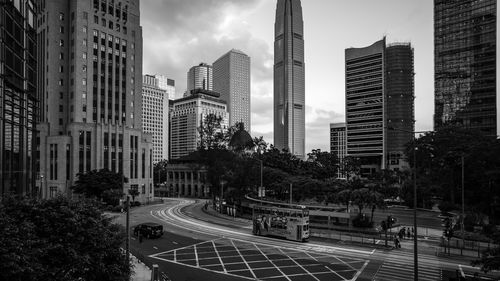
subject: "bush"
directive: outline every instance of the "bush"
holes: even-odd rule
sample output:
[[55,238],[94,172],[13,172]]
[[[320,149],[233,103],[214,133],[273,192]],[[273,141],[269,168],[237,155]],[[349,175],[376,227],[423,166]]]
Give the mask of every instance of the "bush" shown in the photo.
[[446,201],[442,201],[438,206],[439,209],[443,215],[448,215],[449,212],[453,210],[457,210],[459,208],[454,204],[453,203]]
[[359,227],[368,228],[373,226],[373,224],[368,217],[364,214],[360,214],[354,218],[352,222],[353,226],[355,227]]
[[109,211],[114,212],[122,212],[123,208],[124,207],[119,205],[117,206],[111,207],[113,208]]

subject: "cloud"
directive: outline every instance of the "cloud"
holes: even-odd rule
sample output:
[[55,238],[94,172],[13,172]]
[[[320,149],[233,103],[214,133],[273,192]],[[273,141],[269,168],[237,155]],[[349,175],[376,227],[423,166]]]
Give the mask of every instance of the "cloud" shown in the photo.
[[171,0],[167,1],[151,0],[141,6],[141,23],[143,27],[144,73],[157,74],[164,74],[171,78],[176,80],[176,91],[183,92],[186,87],[186,74],[189,68],[201,62],[211,63],[231,49],[239,49],[251,56],[252,64],[252,77],[257,80],[272,79],[272,68],[268,64],[272,57],[271,49],[265,41],[254,37],[248,30],[246,21],[241,20],[264,0]]
[[[306,105],[306,153],[310,152],[313,149],[320,149],[324,151],[329,151],[330,135],[329,123],[344,122],[344,115],[331,110],[326,110],[318,108],[313,108]],[[309,136],[315,136],[313,137],[307,137]]]

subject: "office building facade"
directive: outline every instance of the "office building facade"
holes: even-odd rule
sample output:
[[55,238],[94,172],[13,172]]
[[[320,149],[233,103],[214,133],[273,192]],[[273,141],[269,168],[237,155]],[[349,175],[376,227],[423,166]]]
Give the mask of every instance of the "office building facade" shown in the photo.
[[38,1],[27,0],[19,1],[3,1],[0,5],[0,133],[0,198],[9,194],[36,196],[38,192],[35,188],[34,182],[36,176],[34,170],[36,156],[35,151],[35,132],[38,96],[37,98],[37,42],[36,31],[38,7]]
[[335,155],[338,161],[339,165],[337,174],[337,178],[345,178],[345,174],[343,172],[342,168],[342,164],[346,155],[347,142],[346,133],[346,123],[330,123],[330,152]]
[[143,132],[152,135],[153,149],[153,164],[168,159],[169,144],[168,137],[168,112],[169,114],[168,106],[169,98],[167,92],[159,87],[159,81],[155,76],[149,75],[144,75],[142,87],[142,124]]
[[171,79],[164,75],[159,75],[157,74],[153,76],[157,79],[159,88],[166,91],[168,96],[168,99],[173,100],[182,97],[176,95],[175,80]]
[[251,84],[250,67],[251,61],[250,57],[241,51],[233,49],[221,57],[213,63],[214,84],[214,91],[220,93],[222,99],[226,102],[230,116],[229,123],[231,127],[238,122],[244,123],[245,130],[250,131],[251,129]]
[[218,93],[201,89],[197,89],[191,91],[189,96],[171,102],[170,123],[170,159],[177,159],[187,155],[196,150],[200,141],[200,135],[198,129],[201,126],[204,119],[208,114],[213,114],[222,117],[222,126],[224,130],[228,128],[229,118],[225,101],[221,100]]
[[85,173],[92,170],[107,169],[114,172],[123,173],[129,180],[124,185],[124,193],[128,194],[131,189],[139,190],[138,200],[143,202],[153,198],[152,180],[152,151],[153,147],[151,136],[142,132],[142,32],[139,15],[139,0],[121,1],[78,0],[76,1],[53,0],[44,2],[41,17],[47,19],[37,28],[40,40],[39,49],[41,56],[38,80],[42,108],[40,117],[41,121],[37,126],[40,150],[39,177],[37,184],[42,190],[43,198],[54,196],[58,193],[71,194],[70,187],[75,184],[79,173]]
[[[346,119],[347,155],[361,159],[363,174],[370,174],[382,169],[399,169],[405,167],[404,154],[404,146],[411,140],[414,126],[414,89],[413,50],[410,44],[404,43],[398,43],[386,46],[385,38],[365,48],[347,48],[345,53],[346,65]],[[389,132],[389,128],[395,129]]]
[[304,52],[304,38],[301,0],[278,0],[276,9],[275,32],[274,55],[274,146],[279,149],[287,149],[293,154],[300,158],[304,159],[305,155],[305,75]]
[[192,90],[199,89],[211,91],[213,90],[213,67],[205,63],[201,63],[198,65],[190,68],[187,74],[187,94],[189,95]]
[[451,1],[441,0],[434,0],[434,9],[435,101],[434,128],[438,130],[447,125],[452,125],[479,130],[488,135],[496,135],[498,127],[497,88],[497,0],[474,1],[470,0]]

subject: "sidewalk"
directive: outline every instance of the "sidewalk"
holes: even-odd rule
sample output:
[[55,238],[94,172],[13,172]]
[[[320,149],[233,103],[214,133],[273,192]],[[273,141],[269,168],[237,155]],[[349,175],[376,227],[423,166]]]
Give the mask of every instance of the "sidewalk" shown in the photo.
[[134,256],[130,254],[131,261],[133,265],[133,267],[131,275],[131,280],[134,281],[151,281],[151,274],[152,272],[150,268],[140,261]]

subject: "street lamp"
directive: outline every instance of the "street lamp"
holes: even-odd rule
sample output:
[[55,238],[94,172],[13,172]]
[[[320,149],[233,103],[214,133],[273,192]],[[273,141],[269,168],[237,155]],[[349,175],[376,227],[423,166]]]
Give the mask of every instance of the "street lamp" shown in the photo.
[[223,213],[222,205],[223,201],[223,188],[225,183],[226,185],[227,181],[225,180],[220,180],[221,189],[220,192],[220,205],[219,203],[220,209],[220,213]]
[[413,178],[414,196],[413,200],[414,210],[413,214],[414,226],[413,225],[414,231],[414,281],[418,281],[418,263],[417,230],[417,182],[416,175],[417,171],[416,166],[416,151],[417,149],[415,141],[416,141],[415,134],[420,133],[426,133],[429,131],[411,131],[392,127],[388,127],[389,130],[401,131],[403,132],[412,133],[414,141],[413,148],[413,158],[414,162],[413,169]]

